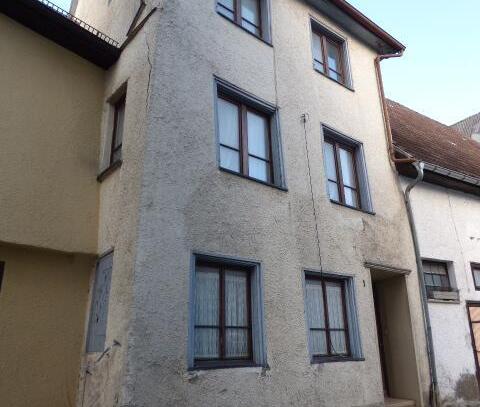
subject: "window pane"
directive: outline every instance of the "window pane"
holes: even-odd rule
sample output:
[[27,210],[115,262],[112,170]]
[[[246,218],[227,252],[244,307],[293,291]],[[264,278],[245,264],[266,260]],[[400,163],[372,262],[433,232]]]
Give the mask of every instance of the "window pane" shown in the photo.
[[340,57],[340,49],[339,45],[335,44],[330,41],[326,41],[327,45],[328,66],[330,70],[333,70],[338,73],[341,72]]
[[256,179],[266,182],[269,182],[269,163],[259,159],[249,156],[248,162],[249,164],[249,176]]
[[116,122],[114,132],[115,132],[114,143],[114,148],[118,147],[122,145],[123,139],[124,126],[125,112],[125,100],[124,98],[115,106]]
[[339,151],[341,166],[343,181],[344,185],[353,188],[357,188],[355,174],[354,157],[353,153],[343,148],[339,148]]
[[227,271],[225,273],[225,322],[226,326],[247,327],[248,325],[247,300],[248,273],[244,271]]
[[356,190],[351,189],[351,188],[346,187],[344,188],[345,200],[345,204],[356,208],[359,206],[358,203],[357,194]]
[[219,272],[217,268],[197,266],[196,275],[196,291],[195,314],[195,325],[208,325],[219,326]]
[[240,163],[239,152],[226,147],[220,146],[220,164],[222,168],[225,168],[236,172],[240,172]]
[[339,195],[338,184],[334,182],[330,181],[328,181],[329,195],[330,199],[334,201],[339,202],[340,200]]
[[324,64],[322,49],[321,41],[321,37],[318,34],[314,33],[312,34],[313,46],[313,52],[315,68],[321,71],[322,72],[324,72],[324,67],[323,62]]
[[475,282],[475,286],[480,287],[480,269],[474,269],[473,274]]
[[242,22],[242,26],[254,34],[259,35],[260,33],[259,26],[260,28],[259,0],[241,0],[241,8]]
[[431,274],[426,273],[425,275],[424,273],[425,285],[428,286],[433,286],[433,280]]
[[318,280],[311,279],[306,281],[306,311],[308,327],[310,328],[325,328],[325,318],[323,297],[323,293],[322,282]]
[[341,283],[331,282],[325,282],[326,289],[328,310],[329,326],[332,329],[341,329],[345,328],[344,323],[344,314],[343,301],[342,296],[343,288]]
[[200,359],[219,359],[219,328],[195,328],[195,358]]
[[248,153],[267,160],[269,159],[269,151],[268,128],[268,120],[264,117],[248,111],[247,114],[248,142]]
[[333,355],[343,355],[347,354],[347,348],[346,335],[345,331],[331,331],[330,334],[332,351],[331,351]]
[[316,330],[310,330],[310,342],[311,350],[313,355],[327,355],[328,353],[327,347],[326,332],[324,331]]
[[225,334],[226,334],[225,341],[225,358],[245,358],[249,356],[248,341],[248,329],[238,328],[226,328]]
[[239,148],[239,111],[238,106],[223,99],[219,98],[218,101],[218,109],[219,131],[219,135],[220,143],[231,147],[238,150]]
[[326,170],[328,179],[333,181],[337,181],[337,177],[335,160],[335,156],[334,147],[331,143],[327,142],[325,142],[324,147],[324,153]]
[[[219,358],[219,329],[217,328],[219,324],[219,271],[215,268],[198,266],[195,277],[196,279],[195,315],[195,358]],[[198,326],[208,326],[206,327],[196,327]]]
[[230,19],[234,21],[234,0],[219,0],[217,4],[217,8],[218,12]]

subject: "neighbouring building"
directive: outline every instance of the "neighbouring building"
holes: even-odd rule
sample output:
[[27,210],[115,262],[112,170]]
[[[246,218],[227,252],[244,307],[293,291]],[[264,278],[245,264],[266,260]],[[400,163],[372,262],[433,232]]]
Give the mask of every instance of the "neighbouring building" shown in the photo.
[[467,137],[471,137],[474,141],[480,142],[480,113],[471,116],[451,126],[453,128],[457,130]]
[[105,75],[105,71],[118,58],[120,51],[113,41],[100,33],[60,14],[44,2],[29,0],[1,0],[0,5],[0,182],[0,405],[7,407],[59,407],[75,405],[79,382],[90,288],[98,252],[99,186],[97,179]]
[[134,1],[80,0],[73,3],[71,12],[124,44],[121,58],[105,75],[101,146],[98,253],[110,251],[99,263],[93,297],[94,310],[83,358],[78,402],[81,407],[114,406],[206,407],[211,406],[384,406],[386,395],[405,400],[399,406],[428,406],[429,376],[415,256],[402,191],[391,161],[375,67],[379,54],[399,53],[405,47],[343,0]]
[[[478,406],[480,397],[478,385],[480,376],[479,364],[480,334],[480,145],[455,129],[442,124],[389,100],[389,109],[393,136],[398,156],[413,157],[424,163],[424,180],[412,190],[411,199],[423,265],[424,278],[427,291],[440,396],[444,406]],[[412,166],[401,164],[398,168],[404,187],[418,175]]]

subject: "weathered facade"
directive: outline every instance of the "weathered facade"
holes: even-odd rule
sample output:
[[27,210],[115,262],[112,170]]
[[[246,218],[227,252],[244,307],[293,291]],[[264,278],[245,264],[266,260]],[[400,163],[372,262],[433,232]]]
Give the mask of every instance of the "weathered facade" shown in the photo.
[[[479,348],[478,308],[480,304],[479,280],[480,246],[480,145],[454,129],[437,122],[394,102],[389,102],[390,113],[394,140],[399,154],[412,156],[425,163],[424,181],[416,186],[412,193],[412,205],[423,264],[432,329],[440,398],[444,406],[479,406],[478,376],[478,356],[474,350]],[[403,186],[411,183],[416,174],[410,166],[399,165]]]
[[[109,166],[114,122],[111,102],[126,94],[121,166],[101,177],[98,253],[114,248],[104,356],[96,352],[86,354],[80,392],[79,406],[252,406],[383,406],[381,353],[390,396],[414,401],[421,407],[428,398],[429,381],[419,289],[412,243],[401,191],[390,161],[374,64],[377,54],[400,51],[402,46],[342,1],[328,2],[287,0],[259,2],[262,9],[261,28],[239,27],[217,3],[182,0],[142,3],[79,0],[74,6],[75,15],[122,41],[131,37],[116,66],[107,72],[102,147],[103,169]],[[215,269],[210,275],[249,276],[249,326],[241,327],[200,327],[199,302],[202,295],[202,265]],[[242,149],[244,160],[239,171],[219,144],[224,126],[224,108],[231,111],[232,100],[255,117],[268,118],[271,138],[268,157],[255,158],[271,166],[266,178],[244,168],[255,160]],[[352,148],[358,168],[357,198],[348,198],[346,190],[338,190],[349,205],[338,204],[328,190],[326,152],[330,137]],[[317,305],[309,299],[320,291],[312,280],[343,289],[344,327],[328,327],[328,355],[318,356],[322,343],[314,341],[316,330],[327,332],[325,327],[317,327],[311,314]],[[241,360],[220,360],[214,349],[211,361],[201,357],[202,348],[218,346],[200,337],[201,329],[249,329],[249,355]],[[322,64],[318,46],[316,35],[335,42],[342,71],[321,75]],[[375,313],[375,303],[382,323],[380,353]],[[343,353],[332,350],[334,344],[349,347]],[[231,267],[240,274],[228,274]]]

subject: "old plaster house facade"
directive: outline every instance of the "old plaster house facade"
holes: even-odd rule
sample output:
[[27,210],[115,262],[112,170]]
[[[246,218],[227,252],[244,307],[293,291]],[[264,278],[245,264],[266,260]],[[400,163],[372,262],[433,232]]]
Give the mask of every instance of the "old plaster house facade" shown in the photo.
[[70,14],[56,9],[46,0],[5,0],[0,7],[2,51],[6,52],[0,110],[1,150],[0,262],[3,279],[0,295],[1,394],[7,394],[8,406],[130,406],[300,406],[430,406],[432,375],[416,258],[401,182],[396,173],[379,72],[380,59],[403,53],[404,46],[343,0],[180,0],[156,1],[74,0]]
[[[445,406],[479,405],[478,379],[480,375],[479,365],[480,331],[480,144],[470,138],[470,134],[462,134],[453,127],[448,127],[394,102],[388,101],[394,141],[398,154],[402,156],[413,156],[424,163],[423,181],[413,189],[411,200],[421,253],[433,338],[439,394]],[[418,176],[410,165],[400,164],[398,168],[404,185],[412,182],[411,178]]]

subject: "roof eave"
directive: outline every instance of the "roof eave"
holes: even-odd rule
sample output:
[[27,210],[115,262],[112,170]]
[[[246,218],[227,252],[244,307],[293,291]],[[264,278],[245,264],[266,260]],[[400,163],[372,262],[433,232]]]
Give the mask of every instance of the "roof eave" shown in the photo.
[[380,54],[385,54],[398,53],[407,49],[404,45],[393,37],[350,4],[344,0],[304,0],[355,36],[374,49]]

